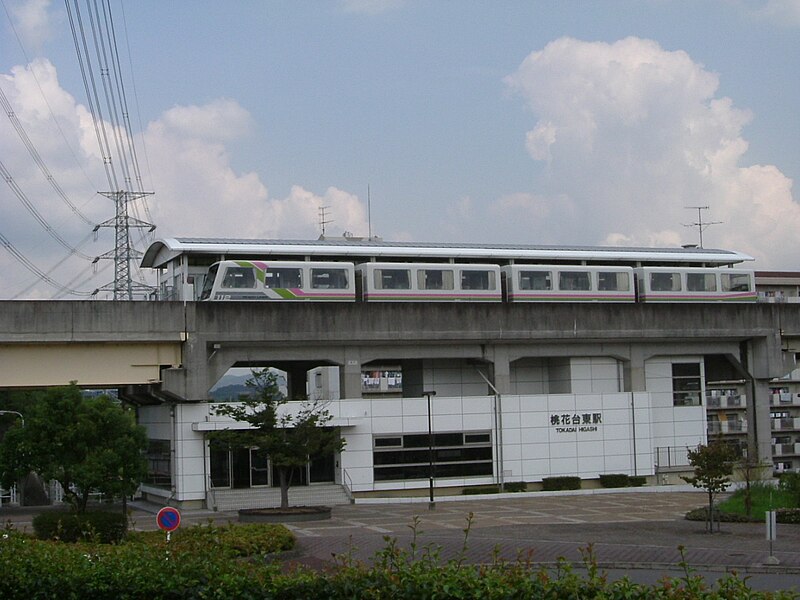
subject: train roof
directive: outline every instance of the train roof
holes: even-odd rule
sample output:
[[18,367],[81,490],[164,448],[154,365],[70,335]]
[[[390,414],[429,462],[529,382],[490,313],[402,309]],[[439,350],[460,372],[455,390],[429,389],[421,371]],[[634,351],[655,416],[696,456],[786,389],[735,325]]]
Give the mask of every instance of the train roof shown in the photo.
[[618,261],[647,264],[668,263],[685,263],[715,265],[730,265],[754,260],[751,256],[734,251],[693,247],[666,247],[662,248],[593,246],[459,243],[391,242],[376,238],[323,238],[316,240],[296,240],[201,238],[182,237],[161,239],[152,243],[143,256],[141,266],[147,268],[159,268],[182,255],[222,255],[229,257],[306,256],[363,259],[453,259],[515,261]]

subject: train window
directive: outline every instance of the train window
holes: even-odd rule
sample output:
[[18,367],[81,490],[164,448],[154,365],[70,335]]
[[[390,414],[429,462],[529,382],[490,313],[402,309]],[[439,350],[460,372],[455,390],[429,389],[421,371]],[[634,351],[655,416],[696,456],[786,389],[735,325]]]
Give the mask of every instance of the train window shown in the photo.
[[650,287],[651,291],[681,291],[681,282],[680,273],[674,272],[657,272],[650,274]]
[[222,287],[227,288],[251,288],[255,287],[255,276],[252,267],[227,267],[224,278],[222,283]]
[[268,267],[265,271],[264,286],[267,288],[302,288],[302,274],[300,268],[278,267]]
[[311,287],[314,289],[348,289],[348,275],[346,269],[330,268],[311,268]]
[[587,291],[591,289],[591,284],[589,274],[588,272],[571,271],[559,272],[559,290],[582,291]]
[[751,291],[751,280],[749,274],[741,273],[735,273],[729,274],[724,272],[721,276],[721,283],[722,291]]
[[686,283],[688,291],[709,292],[717,291],[716,278],[715,273],[687,273]]
[[375,285],[376,289],[410,289],[410,271],[407,269],[375,269]]
[[630,278],[628,272],[598,272],[598,291],[630,291]]
[[461,270],[461,289],[472,290],[492,290],[496,289],[495,274],[493,271],[485,270]]
[[216,264],[211,266],[206,276],[200,298],[200,300],[206,300],[210,297],[219,267],[220,265]]
[[418,280],[418,288],[426,290],[454,290],[454,274],[452,270],[434,269],[420,269],[417,274]]
[[552,290],[552,273],[549,271],[519,271],[519,286],[520,290]]

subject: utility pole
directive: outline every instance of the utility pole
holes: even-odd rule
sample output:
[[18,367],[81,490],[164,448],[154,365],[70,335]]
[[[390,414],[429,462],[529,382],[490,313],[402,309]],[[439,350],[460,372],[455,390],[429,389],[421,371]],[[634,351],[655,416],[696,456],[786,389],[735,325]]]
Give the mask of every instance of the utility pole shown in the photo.
[[131,242],[130,235],[131,228],[146,228],[151,232],[155,229],[155,225],[132,217],[128,213],[128,206],[130,202],[154,193],[152,192],[131,192],[124,190],[113,192],[99,192],[115,202],[115,217],[95,226],[95,232],[102,227],[113,227],[115,231],[115,246],[113,250],[95,258],[95,263],[101,259],[114,259],[114,282],[94,291],[93,295],[104,290],[112,290],[114,300],[134,300],[134,291],[141,292],[151,292],[152,287],[131,280],[131,260],[141,258],[141,253],[134,248]]
[[686,209],[696,209],[698,212],[698,218],[697,222],[689,224],[682,224],[687,227],[697,227],[699,234],[699,247],[703,249],[703,233],[705,229],[714,224],[720,224],[723,222],[704,222],[702,218],[702,210],[709,210],[709,206],[685,206]]

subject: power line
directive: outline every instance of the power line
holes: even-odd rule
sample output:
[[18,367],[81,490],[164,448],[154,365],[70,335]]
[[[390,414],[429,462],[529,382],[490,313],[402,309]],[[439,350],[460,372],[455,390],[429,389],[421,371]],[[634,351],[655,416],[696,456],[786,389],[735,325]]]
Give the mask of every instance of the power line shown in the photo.
[[41,280],[51,285],[56,288],[61,292],[65,291],[72,295],[87,297],[91,296],[91,293],[77,291],[59,283],[51,278],[20,252],[17,249],[1,232],[0,234],[0,244],[22,265]]
[[14,193],[29,212],[48,234],[72,254],[74,254],[84,259],[92,260],[92,257],[81,252],[76,248],[69,244],[47,221],[37,210],[14,180],[2,161],[0,161],[0,173]]
[[34,68],[31,60],[18,33],[4,0],[0,0],[2,2],[5,14],[26,62],[30,67],[30,73],[34,80],[41,96],[48,109],[49,114],[59,133],[79,169],[81,170],[93,190],[97,188],[84,168],[82,163],[79,159],[62,128],[47,98]]
[[[112,192],[100,192],[115,203],[115,217],[95,226],[95,231],[101,227],[113,227],[115,231],[115,245],[113,250],[98,257],[94,261],[113,258],[115,270],[114,282],[100,289],[111,289],[115,300],[133,299],[133,291],[140,289],[151,290],[150,286],[132,282],[131,261],[141,254],[131,244],[131,229],[155,229],[154,225],[129,215],[131,202],[151,194],[144,191],[129,116],[110,4],[102,0],[99,9],[97,0],[86,0],[89,27],[111,129],[110,136],[107,130],[87,40],[87,33],[77,0],[73,0],[74,11],[69,0],[65,0],[76,50],[98,142]],[[120,186],[115,164],[119,166],[124,184]],[[118,163],[112,160],[112,141]]]
[[53,188],[58,196],[68,205],[72,212],[90,226],[94,226],[96,224],[83,214],[69,199],[66,194],[47,167],[38,151],[23,127],[1,87],[0,88],[0,104],[5,111],[8,117],[24,145],[46,179]]

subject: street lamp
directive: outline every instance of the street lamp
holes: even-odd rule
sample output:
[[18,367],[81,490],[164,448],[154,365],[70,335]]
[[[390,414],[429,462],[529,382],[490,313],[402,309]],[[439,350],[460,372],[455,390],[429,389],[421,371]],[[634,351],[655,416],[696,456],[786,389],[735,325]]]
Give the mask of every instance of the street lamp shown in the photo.
[[20,418],[22,427],[24,428],[25,424],[24,418],[22,414],[20,412],[12,410],[0,410],[0,414],[14,414],[18,416]]
[[434,494],[434,466],[433,443],[432,419],[431,402],[431,396],[436,396],[436,391],[424,391],[423,394],[427,399],[428,433],[429,459],[429,510],[435,509]]

